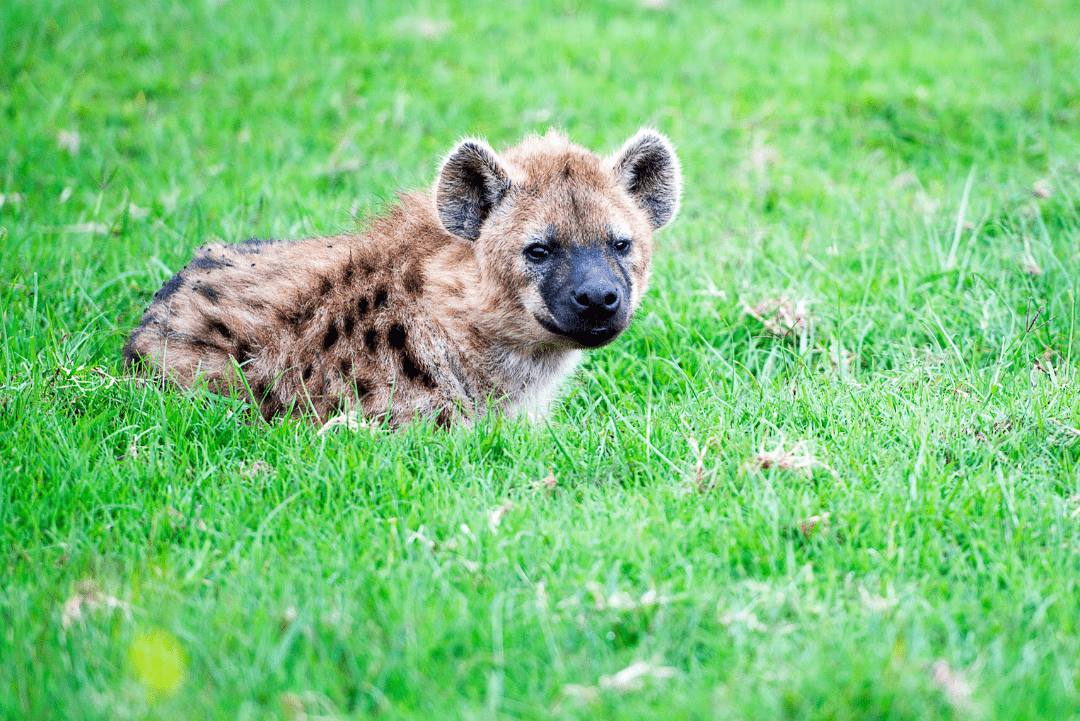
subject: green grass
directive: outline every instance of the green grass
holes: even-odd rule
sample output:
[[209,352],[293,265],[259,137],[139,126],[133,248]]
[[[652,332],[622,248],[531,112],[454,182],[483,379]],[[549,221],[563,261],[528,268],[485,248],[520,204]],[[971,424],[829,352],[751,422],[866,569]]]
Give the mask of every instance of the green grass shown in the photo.
[[[0,715],[7,718],[353,718],[1080,719],[1080,333],[1080,8],[1073,2],[681,2],[654,10],[629,2],[389,3],[15,2],[0,8],[0,632]],[[444,433],[420,423],[394,435],[317,431],[294,422],[263,426],[231,399],[146,388],[123,379],[118,350],[154,290],[208,238],[293,237],[348,229],[403,188],[428,184],[442,152],[467,133],[504,146],[551,123],[597,151],[611,150],[643,124],[655,124],[677,143],[687,179],[683,214],[659,235],[652,288],[629,333],[589,358],[547,425],[497,419]],[[776,339],[746,309],[780,296],[809,302],[807,331]],[[629,690],[611,689],[605,679],[639,660],[672,669]],[[806,469],[758,468],[754,458],[782,444],[817,459]],[[64,611],[79,593],[108,607]],[[551,493],[536,485],[552,469],[559,483]]]

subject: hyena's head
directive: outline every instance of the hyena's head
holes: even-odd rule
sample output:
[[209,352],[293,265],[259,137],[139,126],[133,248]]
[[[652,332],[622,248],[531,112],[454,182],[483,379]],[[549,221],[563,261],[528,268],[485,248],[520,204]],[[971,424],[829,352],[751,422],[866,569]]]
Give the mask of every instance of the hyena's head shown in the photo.
[[473,243],[486,296],[500,310],[506,332],[524,344],[593,347],[604,345],[625,330],[647,287],[654,231],[671,221],[678,209],[681,189],[680,164],[669,141],[660,133],[646,128],[628,140],[619,151],[603,159],[552,131],[542,137],[534,136],[499,155],[486,143],[469,138],[453,148],[443,165],[435,189],[440,220],[450,233]]

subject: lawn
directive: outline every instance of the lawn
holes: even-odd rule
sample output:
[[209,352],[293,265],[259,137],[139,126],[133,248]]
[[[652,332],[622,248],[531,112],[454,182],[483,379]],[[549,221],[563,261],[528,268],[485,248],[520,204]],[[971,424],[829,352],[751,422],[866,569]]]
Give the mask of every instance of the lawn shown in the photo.
[[[1080,719],[1080,23],[1075,0],[660,2],[287,3],[159,0],[144,3],[13,0],[0,11],[0,717],[41,719],[340,718]],[[320,429],[300,421],[261,423],[236,399],[143,386],[124,377],[119,350],[154,291],[205,242],[346,232],[406,189],[430,184],[442,154],[464,135],[482,135],[499,149],[553,124],[596,152],[609,152],[644,124],[670,135],[684,163],[685,193],[681,217],[658,233],[652,286],[629,332],[588,358],[546,423],[493,418],[445,432],[421,422],[396,433]]]

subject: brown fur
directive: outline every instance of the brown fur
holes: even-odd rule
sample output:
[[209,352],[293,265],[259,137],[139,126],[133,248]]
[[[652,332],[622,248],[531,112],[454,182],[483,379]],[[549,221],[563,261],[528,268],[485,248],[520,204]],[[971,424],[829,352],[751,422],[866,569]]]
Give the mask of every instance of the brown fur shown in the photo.
[[483,141],[465,140],[449,154],[432,194],[406,193],[389,213],[372,221],[364,234],[293,241],[255,241],[207,246],[158,292],[124,349],[125,361],[139,372],[190,387],[201,379],[222,393],[234,389],[258,405],[266,418],[289,413],[326,419],[348,403],[368,417],[383,419],[396,426],[420,416],[433,416],[440,425],[471,419],[492,407],[504,413],[544,413],[561,380],[575,368],[582,345],[544,328],[536,319],[551,316],[523,249],[538,234],[553,229],[566,246],[594,247],[616,230],[633,238],[632,251],[624,257],[631,314],[647,287],[653,229],[669,221],[677,210],[680,180],[677,160],[665,139],[652,131],[642,131],[610,158],[601,159],[557,133],[530,137],[498,156]]

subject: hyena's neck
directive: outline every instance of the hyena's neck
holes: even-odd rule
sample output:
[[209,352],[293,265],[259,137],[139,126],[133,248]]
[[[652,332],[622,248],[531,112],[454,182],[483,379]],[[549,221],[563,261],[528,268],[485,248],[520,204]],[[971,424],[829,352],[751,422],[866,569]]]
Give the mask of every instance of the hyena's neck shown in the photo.
[[544,416],[555,397],[559,386],[575,369],[581,357],[581,351],[545,343],[523,341],[530,333],[519,324],[523,311],[505,296],[485,291],[493,284],[484,282],[474,260],[457,253],[453,263],[444,265],[441,257],[433,258],[427,267],[428,282],[423,305],[427,317],[441,326],[445,337],[455,341],[446,343],[447,365],[453,369],[456,380],[478,413],[482,414],[488,406],[511,415],[524,412],[532,421]]
[[524,348],[518,345],[494,341],[487,350],[484,364],[494,382],[491,395],[502,411],[513,415],[523,412],[532,422],[546,416],[562,382],[575,370],[581,358],[581,351],[562,348]]

